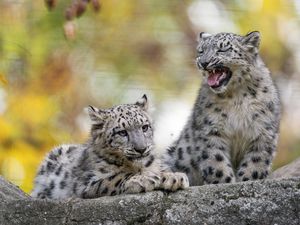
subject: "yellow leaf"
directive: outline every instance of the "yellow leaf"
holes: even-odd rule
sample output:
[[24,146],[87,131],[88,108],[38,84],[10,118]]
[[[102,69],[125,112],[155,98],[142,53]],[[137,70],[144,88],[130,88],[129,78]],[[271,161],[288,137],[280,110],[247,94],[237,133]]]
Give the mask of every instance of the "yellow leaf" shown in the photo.
[[32,190],[33,182],[37,169],[40,163],[44,156],[43,152],[39,151],[29,144],[19,140],[13,144],[10,148],[5,150],[0,148],[0,172],[4,177],[20,187],[24,191],[28,193]]
[[3,85],[7,85],[8,83],[8,82],[4,74],[0,73],[0,83]]
[[31,126],[36,126],[44,124],[48,124],[55,114],[56,110],[56,106],[49,96],[42,95],[38,95],[31,93],[26,93],[13,99],[12,100],[9,104],[10,106],[10,115],[13,115],[16,120],[16,118],[22,121],[26,121],[27,124]]
[[0,141],[3,141],[12,137],[14,133],[14,128],[12,124],[11,124],[1,116],[0,117],[0,128],[1,126],[0,133]]

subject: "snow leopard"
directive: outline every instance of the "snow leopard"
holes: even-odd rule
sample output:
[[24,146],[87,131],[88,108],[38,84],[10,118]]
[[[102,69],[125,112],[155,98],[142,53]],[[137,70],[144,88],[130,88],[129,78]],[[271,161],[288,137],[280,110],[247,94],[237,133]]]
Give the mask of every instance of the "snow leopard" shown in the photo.
[[199,36],[196,61],[197,66],[203,75],[202,83],[191,114],[178,139],[168,148],[164,157],[164,163],[172,172],[183,172],[187,174],[191,185],[196,185],[226,183],[263,179],[268,176],[273,158],[276,152],[281,112],[279,92],[271,77],[270,73],[259,55],[260,34],[257,30],[243,36],[232,33],[223,33],[211,34],[202,32]]
[[151,191],[160,189],[161,190],[174,191],[179,189],[183,189],[189,186],[188,179],[184,173],[178,172],[162,172],[159,159],[155,153],[153,137],[153,123],[147,111],[148,103],[146,95],[145,95],[134,104],[128,104],[118,105],[109,109],[99,109],[90,105],[87,110],[92,123],[90,139],[83,144],[62,145],[53,149],[46,157],[38,170],[35,180],[35,184],[31,196],[39,198],[55,199],[76,198],[95,198],[103,196],[109,196],[118,195],[124,193],[138,193]]

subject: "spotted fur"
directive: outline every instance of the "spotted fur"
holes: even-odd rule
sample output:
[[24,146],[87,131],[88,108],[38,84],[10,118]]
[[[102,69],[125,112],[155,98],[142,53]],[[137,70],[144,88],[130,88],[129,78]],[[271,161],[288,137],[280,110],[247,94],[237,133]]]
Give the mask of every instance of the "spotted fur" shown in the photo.
[[219,33],[215,35],[201,33],[198,48],[197,65],[204,76],[202,84],[191,115],[178,140],[168,150],[165,156],[165,163],[173,171],[178,171],[187,173],[191,185],[226,183],[251,180],[263,179],[268,176],[273,158],[276,150],[280,116],[280,102],[278,92],[271,78],[269,70],[265,66],[258,54],[260,39],[260,32],[252,32],[244,36],[228,33]]
[[92,123],[90,140],[86,143],[81,145],[63,145],[56,148],[50,152],[42,163],[38,171],[35,181],[35,185],[32,195],[34,197],[56,199],[75,197],[84,198],[94,198],[107,195],[111,196],[123,193],[137,193],[150,191],[160,189],[173,191],[184,188],[188,186],[188,179],[185,174],[181,173],[162,172],[160,168],[160,164],[154,152],[152,120],[147,113],[147,99],[145,94],[142,99],[134,104],[129,104],[119,105],[107,110],[103,110],[90,106],[88,110]]

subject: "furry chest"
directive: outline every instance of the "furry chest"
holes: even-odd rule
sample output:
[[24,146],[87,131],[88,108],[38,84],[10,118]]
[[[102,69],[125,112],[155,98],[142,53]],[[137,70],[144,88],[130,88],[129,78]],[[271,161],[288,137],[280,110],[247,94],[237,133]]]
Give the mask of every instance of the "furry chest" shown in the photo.
[[231,111],[228,113],[228,117],[226,122],[225,123],[225,131],[228,136],[247,136],[249,135],[249,131],[252,130],[252,122],[249,111],[244,109],[245,108],[238,108],[237,110]]
[[230,151],[231,160],[234,168],[236,168],[241,160],[247,152],[251,143],[251,141],[255,139],[259,135],[262,125],[254,118],[258,112],[259,108],[257,104],[240,104],[228,110],[228,117],[224,125],[224,131],[228,140]]
[[255,138],[257,132],[256,131],[260,125],[255,120],[255,118],[261,107],[259,106],[261,105],[256,102],[252,102],[245,100],[243,101],[239,99],[237,99],[230,104],[229,103],[225,109],[227,112],[227,118],[225,121],[224,128],[225,132],[228,137],[235,137],[235,139],[250,139]]

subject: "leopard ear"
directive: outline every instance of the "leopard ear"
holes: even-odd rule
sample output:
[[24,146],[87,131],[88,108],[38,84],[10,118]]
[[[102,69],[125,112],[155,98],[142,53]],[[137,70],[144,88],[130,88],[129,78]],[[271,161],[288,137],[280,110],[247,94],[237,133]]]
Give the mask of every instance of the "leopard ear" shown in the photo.
[[250,52],[257,53],[260,43],[260,33],[257,31],[253,31],[242,37],[242,44],[247,47],[247,48]]
[[137,105],[140,107],[141,107],[142,110],[147,111],[148,109],[148,99],[146,95],[147,94],[144,94],[141,99],[140,99],[134,104]]
[[208,33],[203,32],[202,31],[199,35],[198,43],[199,42],[203,40],[204,40],[209,37],[213,35]]
[[89,106],[86,108],[86,112],[87,111],[92,122],[96,123],[103,122],[107,119],[108,115],[108,113],[104,110],[99,109],[93,106]]

